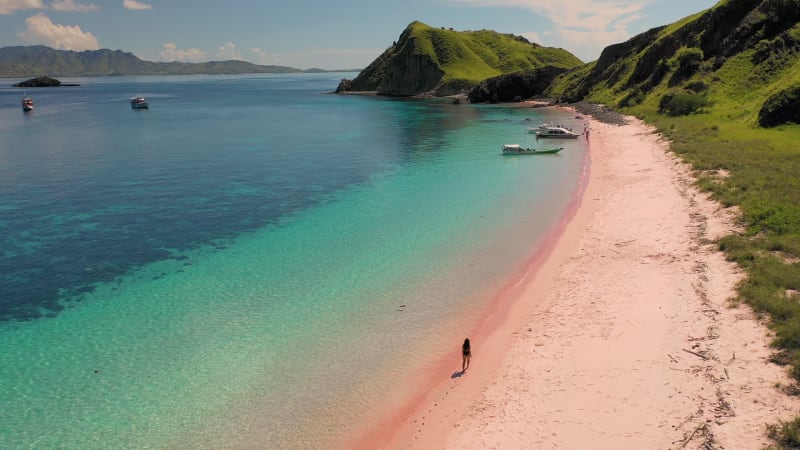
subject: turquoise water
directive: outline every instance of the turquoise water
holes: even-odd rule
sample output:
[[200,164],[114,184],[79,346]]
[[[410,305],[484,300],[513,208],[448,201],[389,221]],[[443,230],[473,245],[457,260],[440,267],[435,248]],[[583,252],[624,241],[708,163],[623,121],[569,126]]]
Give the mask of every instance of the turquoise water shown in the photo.
[[[502,143],[536,144],[524,128],[547,120],[582,125],[565,113],[493,106],[452,105],[447,102],[327,95],[346,74],[241,76],[125,77],[71,80],[81,87],[29,91],[38,109],[23,115],[17,89],[0,88],[0,405],[0,448],[173,448],[183,446],[287,448],[324,448],[359,431],[389,393],[405,388],[414,371],[464,338],[458,327],[478,323],[493,294],[529,260],[543,236],[555,226],[574,194],[587,157],[584,141],[559,142],[567,148],[557,155],[500,156]],[[139,93],[151,102],[150,110],[131,111],[127,99]]]

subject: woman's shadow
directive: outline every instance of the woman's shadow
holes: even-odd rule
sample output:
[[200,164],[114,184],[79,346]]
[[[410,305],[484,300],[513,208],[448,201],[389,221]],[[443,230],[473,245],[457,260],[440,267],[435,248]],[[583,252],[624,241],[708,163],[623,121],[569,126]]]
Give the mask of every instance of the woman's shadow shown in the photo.
[[451,376],[451,379],[454,379],[459,378],[464,375],[466,371],[464,370],[460,371],[458,371],[454,372]]

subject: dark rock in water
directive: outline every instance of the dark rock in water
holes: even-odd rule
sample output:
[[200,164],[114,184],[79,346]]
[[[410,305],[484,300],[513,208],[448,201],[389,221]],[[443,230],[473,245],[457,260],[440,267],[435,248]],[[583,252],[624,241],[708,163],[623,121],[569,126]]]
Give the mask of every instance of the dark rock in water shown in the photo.
[[352,88],[353,84],[351,80],[347,79],[341,79],[341,80],[335,92],[337,94],[345,92],[352,91]]
[[75,86],[75,84],[66,85],[62,84],[59,80],[45,76],[33,78],[19,83],[14,84],[13,87],[22,87],[26,88],[37,87],[46,87],[69,86]]

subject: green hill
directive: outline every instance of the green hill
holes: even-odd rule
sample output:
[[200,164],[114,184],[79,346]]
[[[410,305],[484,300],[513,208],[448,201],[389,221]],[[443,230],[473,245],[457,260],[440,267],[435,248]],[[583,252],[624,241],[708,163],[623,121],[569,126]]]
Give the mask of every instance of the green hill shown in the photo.
[[[727,235],[717,243],[748,275],[738,288],[738,299],[751,304],[759,314],[768,315],[775,334],[776,361],[790,364],[793,377],[800,378],[800,176],[800,0],[724,0],[709,9],[672,24],[654,29],[604,50],[598,60],[560,75],[545,93],[554,98],[570,102],[583,100],[608,106],[639,117],[652,124],[670,141],[672,150],[694,166],[701,187],[724,205],[739,207],[745,233]],[[770,428],[784,448],[800,448],[800,418],[790,423]]]
[[472,31],[455,31],[443,28],[434,28],[417,21],[412,23],[404,30],[399,39],[354,79],[346,84],[346,90],[359,91],[376,91],[380,94],[404,96],[432,93],[436,95],[446,95],[465,92],[482,80],[504,74],[544,68],[555,68],[559,72],[582,65],[581,60],[565,50],[545,47],[532,43],[521,37],[488,30]]
[[[730,0],[721,2],[712,8],[670,25],[651,30],[623,43],[607,47],[597,61],[560,77],[546,92],[551,96],[568,101],[586,100],[618,107],[627,107],[635,114],[660,112],[675,116],[701,112],[724,116],[742,125],[773,125],[787,121],[800,122],[800,118],[792,114],[792,100],[798,97],[792,90],[800,86],[800,0]],[[786,121],[775,108],[783,104]],[[771,107],[766,100],[774,98]],[[775,103],[780,97],[787,101]]]
[[[238,60],[197,63],[171,62],[152,62],[142,60],[131,53],[105,49],[81,52],[58,50],[43,46],[17,46],[0,48],[0,77],[32,77],[44,74],[59,77],[126,75],[164,75],[187,74],[233,74],[256,73],[298,73],[302,70],[289,67],[269,65],[260,65]],[[310,69],[317,73],[320,69]]]

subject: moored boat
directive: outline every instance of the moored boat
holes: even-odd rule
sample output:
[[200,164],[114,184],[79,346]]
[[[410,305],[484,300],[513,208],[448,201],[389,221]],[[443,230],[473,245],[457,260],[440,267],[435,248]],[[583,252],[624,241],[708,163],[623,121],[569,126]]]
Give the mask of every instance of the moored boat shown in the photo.
[[140,96],[136,96],[136,97],[131,98],[131,107],[134,109],[144,109],[149,108],[149,104],[145,99],[145,98]]
[[581,135],[565,127],[561,126],[543,125],[533,131],[536,133],[537,138],[552,138],[571,139],[575,139]]
[[528,148],[524,148],[519,145],[521,144],[504,144],[502,150],[502,155],[513,155],[536,154],[553,154],[557,153],[563,149],[563,147],[557,148],[546,148],[542,149]]
[[23,97],[21,104],[22,106],[23,111],[26,112],[33,111],[34,109],[34,104],[32,98],[28,97]]

